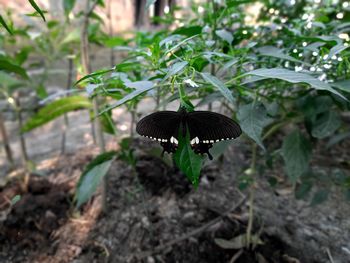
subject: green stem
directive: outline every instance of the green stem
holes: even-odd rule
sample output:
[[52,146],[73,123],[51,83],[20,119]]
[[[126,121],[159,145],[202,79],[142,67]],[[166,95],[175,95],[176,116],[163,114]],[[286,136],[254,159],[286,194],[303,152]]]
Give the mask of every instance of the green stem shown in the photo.
[[[254,180],[250,187],[249,198],[249,216],[247,229],[246,236],[246,245],[247,247],[250,246],[251,242],[252,230],[253,226],[254,214],[254,193],[255,195]],[[252,153],[251,168],[250,166],[251,171],[251,175],[254,176],[256,172],[256,167],[257,149],[257,145],[254,143],[253,142],[252,149]]]

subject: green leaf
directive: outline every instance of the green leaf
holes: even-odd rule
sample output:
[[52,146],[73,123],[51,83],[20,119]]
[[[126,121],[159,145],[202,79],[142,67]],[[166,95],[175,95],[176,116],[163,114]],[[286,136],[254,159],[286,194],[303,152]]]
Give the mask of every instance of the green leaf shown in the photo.
[[155,0],[147,0],[145,7],[146,10],[150,8],[149,7],[155,3],[157,1]]
[[46,22],[46,20],[43,12],[40,8],[36,3],[34,0],[28,0],[32,6],[40,15],[45,22]]
[[83,204],[88,201],[95,192],[98,186],[108,171],[112,162],[116,156],[116,152],[109,152],[98,155],[92,162],[90,162],[81,176],[78,182],[75,195],[76,205],[78,208]]
[[220,30],[217,30],[215,31],[216,35],[220,37],[221,39],[225,41],[230,45],[231,45],[233,40],[233,36],[232,33],[224,29]]
[[251,138],[264,150],[265,150],[262,140],[261,136],[264,128],[271,123],[272,119],[268,117],[265,107],[261,104],[251,103],[240,107],[238,113],[237,117],[240,122],[241,127],[244,132]]
[[12,31],[7,24],[1,15],[0,16],[0,24],[6,29],[9,34],[13,35],[13,32]]
[[297,188],[295,192],[295,198],[299,200],[301,199],[305,199],[311,190],[313,185],[312,184],[311,182],[307,181],[305,182],[304,182],[300,185]]
[[311,201],[311,206],[315,206],[320,204],[324,202],[328,199],[329,191],[327,190],[320,190],[316,192],[313,197]]
[[306,63],[293,57],[283,53],[283,50],[280,49],[272,46],[265,46],[263,47],[257,49],[257,50],[260,54],[264,56],[268,56],[290,61],[298,63]]
[[87,79],[92,78],[112,72],[114,71],[114,68],[110,68],[112,69],[101,70],[94,72],[85,76],[77,81],[74,85],[75,86]]
[[116,46],[122,46],[126,44],[126,40],[121,37],[112,37],[105,39],[103,42],[106,47],[112,48]]
[[265,78],[279,79],[292,83],[304,83],[308,84],[314,88],[318,90],[325,90],[335,94],[341,97],[346,100],[347,100],[344,96],[334,89],[327,83],[319,80],[307,74],[296,72],[289,70],[281,68],[272,68],[268,69],[262,68],[264,69],[259,69],[248,72],[246,75],[253,75]]
[[328,149],[334,145],[337,144],[345,139],[350,138],[350,132],[345,132],[343,133],[337,134],[331,137],[326,146],[327,150]]
[[76,1],[77,0],[63,0],[63,7],[66,15],[69,15],[73,9],[75,5]]
[[173,31],[172,35],[183,35],[189,37],[195,36],[196,35],[201,34],[202,30],[202,27],[200,26],[191,26],[187,27],[180,27]]
[[28,132],[49,122],[66,113],[80,109],[91,109],[92,105],[90,101],[85,97],[79,96],[73,96],[71,97],[62,98],[51,103],[45,106],[39,110],[39,112],[30,119],[24,124],[22,128],[22,132]]
[[226,0],[226,4],[228,8],[236,7],[242,4],[254,2],[254,0]]
[[133,82],[125,83],[125,86],[132,88],[135,88],[135,90],[128,94],[118,101],[106,109],[101,112],[100,115],[125,103],[150,90],[154,88],[154,86],[153,82],[149,81],[140,81],[136,82]]
[[330,84],[332,85],[332,86],[346,92],[350,93],[350,80],[349,79],[347,80],[338,81]]
[[188,62],[186,61],[180,61],[182,62],[178,62],[172,65],[167,74],[164,78],[163,81],[176,74],[177,74],[185,68],[188,64]]
[[16,74],[26,79],[30,79],[29,78],[27,74],[26,70],[19,66],[12,63],[6,59],[4,58],[0,58],[0,70],[3,70],[7,72],[11,72]]
[[309,165],[309,161],[311,157],[311,145],[309,141],[303,136],[299,130],[295,130],[284,138],[282,146],[282,156],[284,160],[287,173],[291,180],[294,182],[305,172],[308,170]]
[[218,89],[221,93],[227,100],[233,104],[234,102],[235,101],[231,91],[227,88],[223,82],[222,82],[217,78],[209,73],[200,73],[203,79],[207,82],[211,84]]
[[333,111],[329,111],[324,113],[317,119],[316,118],[316,122],[312,124],[312,136],[313,136],[320,139],[327,137],[331,135],[340,127],[341,123],[340,117],[338,116],[340,115]]
[[328,55],[329,57],[330,58],[335,55],[339,54],[340,53],[344,50],[348,48],[350,46],[346,46],[342,43],[340,43],[338,44],[332,48],[331,49]]
[[190,144],[189,132],[187,130],[185,138],[182,134],[182,129],[179,129],[178,148],[174,155],[174,159],[176,164],[180,170],[184,173],[194,186],[197,187],[199,183],[199,178],[201,169],[203,162],[203,157],[194,153]]

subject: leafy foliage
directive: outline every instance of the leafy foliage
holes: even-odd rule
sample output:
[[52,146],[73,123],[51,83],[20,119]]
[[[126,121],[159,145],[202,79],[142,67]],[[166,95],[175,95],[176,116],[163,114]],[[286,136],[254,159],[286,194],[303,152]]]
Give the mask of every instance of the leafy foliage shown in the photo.
[[22,132],[27,132],[32,130],[45,124],[62,115],[71,111],[82,109],[90,109],[92,106],[91,102],[87,98],[79,96],[70,96],[72,97],[63,98],[55,101],[45,106],[35,115],[24,124],[22,128]]

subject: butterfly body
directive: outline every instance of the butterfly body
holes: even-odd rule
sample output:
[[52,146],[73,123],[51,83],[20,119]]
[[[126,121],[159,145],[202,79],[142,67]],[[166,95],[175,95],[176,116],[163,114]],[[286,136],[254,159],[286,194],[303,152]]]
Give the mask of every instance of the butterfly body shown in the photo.
[[193,151],[197,154],[208,154],[209,158],[213,159],[208,150],[213,146],[214,143],[225,140],[229,140],[237,138],[242,132],[240,127],[236,122],[224,115],[208,111],[199,111],[187,112],[183,107],[178,112],[174,111],[161,111],[150,114],[139,121],[135,130],[141,135],[147,137],[159,142],[163,148],[163,152],[173,153],[177,151],[178,145],[179,132],[181,132],[183,137],[186,137],[186,132],[189,132],[190,143]]

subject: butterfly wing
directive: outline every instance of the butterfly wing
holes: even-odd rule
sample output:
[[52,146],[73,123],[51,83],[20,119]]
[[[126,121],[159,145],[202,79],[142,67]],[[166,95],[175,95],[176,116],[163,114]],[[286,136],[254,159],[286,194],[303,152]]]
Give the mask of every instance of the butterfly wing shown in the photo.
[[176,138],[178,137],[178,130],[180,125],[181,117],[180,113],[173,111],[160,111],[151,114],[141,119],[138,123],[136,127],[137,133],[143,136],[148,137],[156,141],[160,142],[161,146],[163,147],[164,151],[171,153],[176,151],[177,147],[177,142]]
[[187,121],[187,125],[189,129],[191,142],[192,147],[195,152],[200,154],[207,153],[210,159],[212,159],[209,150],[215,142],[234,139],[241,135],[242,131],[238,123],[234,121],[226,116],[221,114],[208,111],[195,111],[188,113]]

